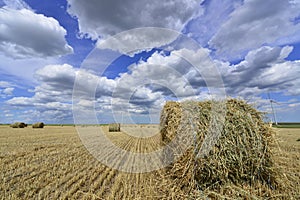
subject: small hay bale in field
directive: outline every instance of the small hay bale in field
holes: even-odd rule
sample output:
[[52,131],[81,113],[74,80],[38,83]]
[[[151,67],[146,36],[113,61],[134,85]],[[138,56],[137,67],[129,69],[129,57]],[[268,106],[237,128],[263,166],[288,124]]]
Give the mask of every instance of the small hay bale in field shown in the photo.
[[32,128],[44,128],[44,123],[42,122],[38,122],[34,124],[33,123]]
[[12,124],[11,123],[10,127],[15,128],[22,128],[27,127],[27,124],[26,124],[22,122],[16,122]]
[[120,132],[120,123],[112,123],[114,124],[109,124],[109,132]]
[[[212,113],[212,106],[215,102],[214,101],[196,102],[186,102],[191,109],[189,118],[185,117],[183,110],[183,103],[175,102],[167,102],[164,107],[161,113],[160,124],[160,129],[161,141],[163,145],[170,145],[174,138],[178,135],[184,135],[179,138],[184,144],[184,139],[192,137],[193,143],[183,154],[180,158],[174,161],[174,163],[166,168],[166,173],[173,179],[175,184],[185,191],[189,192],[194,188],[200,188],[202,191],[208,188],[219,190],[223,185],[228,184],[245,185],[252,186],[256,183],[268,185],[271,189],[277,185],[273,164],[273,160],[269,146],[272,142],[272,131],[270,127],[263,122],[261,113],[248,104],[243,101],[234,99],[230,99],[224,102],[226,109],[223,116],[224,121],[219,137],[215,138],[211,148],[205,155],[199,156],[202,152],[204,144],[213,132],[209,132],[211,123],[215,117]],[[173,157],[179,151],[175,150],[166,152]],[[195,122],[191,130],[191,119]]]

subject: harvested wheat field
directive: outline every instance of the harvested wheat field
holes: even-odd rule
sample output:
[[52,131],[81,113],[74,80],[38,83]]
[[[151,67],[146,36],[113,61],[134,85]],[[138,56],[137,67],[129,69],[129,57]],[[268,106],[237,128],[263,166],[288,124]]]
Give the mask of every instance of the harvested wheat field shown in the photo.
[[[47,126],[43,129],[26,128],[22,129],[13,129],[7,126],[0,126],[0,175],[1,179],[0,188],[0,199],[205,199],[209,197],[216,199],[235,199],[238,192],[240,199],[261,199],[259,188],[243,188],[236,185],[227,185],[223,187],[223,194],[209,189],[199,192],[192,191],[188,193],[184,192],[165,174],[165,169],[148,173],[142,173],[128,174],[105,166],[100,163],[85,149],[80,140],[75,128],[66,126],[62,127]],[[275,162],[281,173],[281,182],[285,184],[283,192],[274,192],[272,199],[299,199],[300,189],[300,140],[300,129],[275,129],[275,138],[277,142],[272,148],[275,158]],[[120,132],[108,133],[108,127],[102,127],[114,143],[125,150],[137,152],[149,152],[160,147],[160,134],[151,135],[158,127],[145,125],[137,127],[127,127],[128,130],[135,131],[131,136]],[[94,129],[100,127],[86,127],[86,129]],[[135,134],[141,138],[134,137]],[[233,196],[229,197],[231,191]]]

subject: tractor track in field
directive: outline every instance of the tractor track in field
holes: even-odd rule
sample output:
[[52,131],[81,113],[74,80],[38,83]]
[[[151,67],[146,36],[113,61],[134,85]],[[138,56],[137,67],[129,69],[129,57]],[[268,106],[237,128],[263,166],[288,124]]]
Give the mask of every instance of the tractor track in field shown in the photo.
[[[93,157],[82,144],[74,128],[72,127],[47,127],[43,130],[35,131],[31,129],[17,130],[17,135],[13,135],[14,130],[7,128],[5,133],[0,133],[0,145],[2,144],[0,155],[0,164],[2,183],[0,186],[0,199],[143,199],[143,197],[150,197],[155,191],[156,184],[153,179],[153,173],[131,173],[119,171],[106,166]],[[105,132],[114,145],[120,149],[124,150],[123,153],[129,152],[134,153],[148,153],[159,148],[159,136],[140,137],[149,134],[149,130],[139,133],[131,127],[130,131],[136,131],[136,135],[121,133],[111,133]],[[135,156],[130,155],[124,157],[120,156],[119,159],[113,159],[117,152],[112,148],[110,153],[104,155],[113,162],[113,166],[122,166],[129,167],[139,161]]]

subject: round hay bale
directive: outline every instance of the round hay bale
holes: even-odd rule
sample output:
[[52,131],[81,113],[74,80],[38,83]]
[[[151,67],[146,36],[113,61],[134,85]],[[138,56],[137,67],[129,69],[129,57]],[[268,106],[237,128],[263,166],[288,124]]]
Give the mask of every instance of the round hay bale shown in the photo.
[[109,124],[109,132],[120,132],[120,123],[111,123],[113,124]]
[[44,128],[44,123],[42,122],[38,122],[34,124],[33,123],[32,128]]
[[22,122],[16,122],[12,124],[11,123],[10,127],[15,128],[23,128],[28,126],[24,123]]
[[273,160],[271,152],[269,148],[272,142],[272,131],[269,126],[264,123],[261,113],[248,104],[241,100],[231,99],[226,101],[226,110],[224,126],[220,133],[220,137],[216,138],[213,146],[205,156],[200,156],[205,139],[209,133],[209,127],[214,116],[211,114],[212,108],[212,101],[198,102],[189,102],[198,107],[197,112],[192,113],[194,119],[196,119],[194,130],[185,130],[183,125],[188,119],[183,118],[182,103],[176,102],[167,102],[162,110],[160,120],[160,129],[161,141],[163,145],[168,145],[176,135],[183,131],[187,137],[192,137],[187,134],[192,134],[195,141],[191,147],[177,160],[170,166],[166,168],[166,172],[182,190],[190,191],[192,187],[204,190],[208,188],[217,188],[228,183],[232,183],[238,185],[242,185],[246,184],[251,186],[255,183],[265,184],[273,188],[277,185],[275,178],[275,173],[273,167]]

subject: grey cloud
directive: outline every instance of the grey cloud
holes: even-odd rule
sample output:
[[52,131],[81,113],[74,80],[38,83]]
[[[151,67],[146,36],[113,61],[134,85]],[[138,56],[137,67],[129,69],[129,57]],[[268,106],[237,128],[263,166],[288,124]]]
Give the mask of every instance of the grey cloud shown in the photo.
[[249,52],[244,61],[232,67],[235,69],[231,71],[230,77],[235,77],[234,83],[231,83],[230,86],[233,87],[240,85],[244,83],[248,83],[250,80],[257,79],[267,68],[271,68],[272,67],[274,63],[279,63],[284,61],[283,58],[285,58],[287,50],[288,52],[292,52],[292,48],[287,46],[287,47],[282,48],[276,47],[266,47],[266,46]]
[[148,50],[166,45],[174,41],[181,33],[167,29],[152,27],[148,27],[146,28],[139,28],[130,30],[113,36],[105,40],[101,40],[97,42],[97,47],[101,49],[110,49],[118,51],[123,54],[126,54],[132,56],[136,53]]
[[284,55],[283,59],[281,55],[285,54],[286,51],[288,51],[288,54],[292,51],[293,47],[287,47],[283,48],[279,47],[272,47],[264,46],[260,48],[249,52],[244,61],[237,65],[235,70],[232,72],[238,72],[246,70],[250,70],[254,71],[257,69],[262,69],[270,67],[272,63],[276,63],[281,62],[285,57],[286,59],[287,55]]
[[257,95],[270,91],[280,91],[285,93],[294,94],[300,94],[296,92],[299,84],[300,84],[300,74],[299,61],[286,61],[285,59],[292,50],[292,48],[288,46],[282,48],[274,47],[262,47],[253,51],[249,52],[244,61],[237,65],[227,66],[227,72],[223,74],[223,79],[228,93],[233,96],[240,95],[244,96]]
[[71,66],[67,64],[63,64],[65,65],[49,65],[37,71],[35,76],[40,82],[45,83],[53,89],[58,89],[62,91],[65,90],[72,90],[73,88],[75,78],[76,74],[76,70]]
[[299,10],[300,4],[297,2],[277,0],[267,0],[263,1],[259,0],[246,0],[243,5],[232,13],[229,20],[223,24],[219,30],[209,42],[210,46],[216,49],[219,56],[223,57],[235,58],[241,56],[242,52],[248,51],[259,47],[264,44],[276,44],[281,40],[286,42],[280,44],[290,44],[293,42],[300,40],[298,32],[300,31],[300,25],[294,23],[292,19],[296,17],[300,14]]
[[93,0],[80,1],[72,0],[68,0],[69,5],[68,12],[78,18],[80,30],[82,34],[85,34],[94,39],[97,39],[104,36],[113,35],[122,31],[142,27],[159,27],[168,28],[179,31],[181,30],[188,20],[198,15],[201,1],[199,0],[170,0],[160,1],[156,0],[152,1],[142,0],[137,1],[125,0],[107,0],[103,1]]
[[[67,64],[62,65],[49,65],[37,71],[35,77],[39,81],[39,85],[33,90],[34,94],[32,97],[15,97],[5,102],[10,106],[21,108],[24,107],[29,108],[33,108],[43,116],[45,117],[48,112],[52,115],[59,114],[63,114],[62,116],[58,116],[54,119],[58,119],[62,117],[70,119],[72,115],[72,98],[74,83],[75,79],[78,78],[78,82],[80,83],[77,88],[79,93],[82,94],[82,102],[79,103],[81,108],[84,109],[88,106],[86,102],[90,101],[91,96],[88,94],[93,94],[95,99],[94,89],[97,88],[96,93],[96,99],[111,94],[112,88],[110,88],[114,86],[114,80],[109,80],[105,77],[100,77],[83,70],[76,69],[71,66]],[[93,104],[88,104],[91,106]]]
[[100,77],[89,72],[84,70],[80,70],[73,67],[67,64],[62,65],[49,65],[41,69],[36,72],[36,77],[42,84],[35,88],[36,95],[44,95],[45,98],[52,98],[68,98],[71,102],[71,97],[73,92],[75,81],[76,79],[76,94],[81,94],[83,98],[87,98],[92,96],[98,98],[101,96],[110,95],[115,84],[113,80],[110,80],[105,77]]

